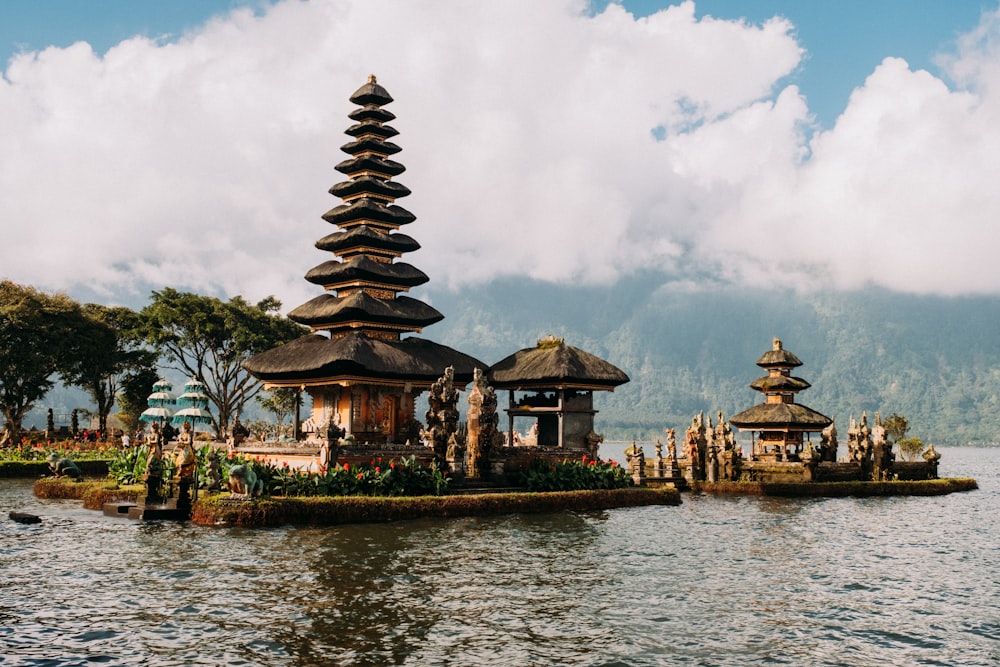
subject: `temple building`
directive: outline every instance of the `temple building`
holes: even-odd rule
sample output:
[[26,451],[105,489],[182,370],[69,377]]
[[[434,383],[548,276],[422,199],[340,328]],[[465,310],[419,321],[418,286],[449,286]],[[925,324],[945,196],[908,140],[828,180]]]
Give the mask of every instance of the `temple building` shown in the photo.
[[830,418],[804,405],[795,403],[795,394],[811,386],[806,380],[791,376],[791,370],[802,365],[798,357],[783,348],[781,340],[774,338],[772,349],[764,353],[756,363],[767,371],[767,375],[753,381],[749,386],[765,395],[765,401],[730,418],[730,423],[742,430],[752,430],[753,443],[750,461],[798,461],[804,445],[804,434],[822,431],[833,422]]
[[610,390],[629,381],[628,375],[610,363],[578,348],[566,344],[563,340],[551,336],[539,340],[536,347],[523,349],[494,364],[489,370],[490,382],[496,390],[508,390],[508,441],[511,445],[524,444],[516,442],[515,419],[526,418],[535,421],[531,426],[531,445],[578,450],[595,456],[601,437],[594,432],[593,391]]
[[331,186],[329,192],[344,201],[321,217],[338,228],[314,244],[334,256],[307,271],[305,279],[323,288],[323,293],[289,312],[289,319],[309,327],[312,333],[251,358],[243,366],[268,387],[294,387],[308,392],[314,402],[310,420],[317,428],[349,434],[359,441],[400,443],[419,439],[420,424],[416,421],[414,400],[451,366],[457,386],[463,387],[472,380],[474,368],[486,369],[487,365],[449,347],[413,335],[444,317],[429,304],[404,294],[429,280],[426,273],[398,259],[421,246],[411,237],[397,230],[415,220],[414,215],[394,202],[411,191],[393,179],[405,171],[405,166],[389,158],[402,149],[388,140],[399,133],[388,124],[396,115],[383,108],[394,100],[372,75],[349,99],[359,107],[348,115],[354,123],[345,131],[352,139],[340,149],[351,156],[334,167],[349,179]]

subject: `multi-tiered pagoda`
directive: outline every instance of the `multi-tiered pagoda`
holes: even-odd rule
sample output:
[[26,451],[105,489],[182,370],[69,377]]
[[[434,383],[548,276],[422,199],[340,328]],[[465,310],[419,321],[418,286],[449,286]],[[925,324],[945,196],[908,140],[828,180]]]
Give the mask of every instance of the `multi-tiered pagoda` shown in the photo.
[[821,431],[832,423],[831,419],[803,405],[795,403],[795,394],[811,386],[806,380],[791,376],[791,370],[802,365],[798,357],[783,348],[781,340],[774,338],[772,349],[764,353],[756,363],[769,373],[753,381],[749,386],[765,395],[765,402],[733,416],[729,422],[742,430],[750,430],[758,433],[753,443],[752,460],[797,461],[803,448],[804,434]]
[[401,294],[428,281],[427,275],[408,263],[397,261],[403,254],[421,247],[413,238],[397,230],[415,220],[414,215],[394,202],[410,194],[410,189],[392,179],[406,168],[390,158],[402,149],[388,140],[399,133],[387,123],[396,117],[383,107],[394,100],[373,76],[349,98],[360,107],[348,115],[355,123],[345,131],[353,140],[340,148],[351,157],[335,167],[350,179],[331,186],[330,192],[344,201],[321,217],[339,229],[316,242],[316,247],[335,256],[308,271],[305,279],[324,288],[324,293],[289,312],[289,319],[310,327],[313,333],[249,359],[244,367],[268,386],[304,388],[313,398],[312,420],[317,426],[330,423],[364,442],[401,442],[415,435],[414,398],[433,383],[449,367],[453,367],[456,384],[468,384],[475,368],[487,368],[485,364],[454,349],[411,335],[444,318],[442,314],[428,304]]

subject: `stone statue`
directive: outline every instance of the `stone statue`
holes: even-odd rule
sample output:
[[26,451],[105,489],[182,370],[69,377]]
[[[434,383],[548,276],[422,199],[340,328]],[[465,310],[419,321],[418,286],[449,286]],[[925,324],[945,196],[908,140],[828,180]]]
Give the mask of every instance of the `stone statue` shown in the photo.
[[208,454],[208,468],[207,470],[208,484],[206,488],[209,491],[219,491],[221,488],[221,476],[218,452],[213,449]]
[[194,449],[193,442],[194,438],[191,423],[185,422],[178,440],[179,444],[175,460],[179,488],[177,504],[178,508],[185,508],[191,505],[190,489],[195,480],[197,469],[197,456]]
[[585,438],[587,452],[589,457],[593,460],[598,458],[600,444],[604,441],[604,436],[591,430]]
[[459,441],[456,433],[451,433],[448,440],[448,446],[446,452],[446,460],[452,473],[459,475],[464,475],[465,466],[464,465],[466,451],[464,446]]
[[250,435],[249,429],[242,424],[238,415],[234,420],[230,433],[232,440],[233,447],[239,447],[242,442]]
[[466,470],[469,477],[479,478],[483,471],[483,459],[481,447],[481,437],[482,429],[480,420],[483,414],[485,380],[481,369],[475,368],[472,388],[467,399],[469,406],[467,413],[466,458]]
[[928,449],[923,452],[921,456],[926,461],[928,468],[927,473],[928,479],[936,479],[938,476],[938,463],[942,455],[935,450],[933,444],[929,444]]
[[258,479],[257,475],[249,464],[241,464],[231,467],[229,475],[229,481],[230,497],[236,499],[247,500],[255,496],[260,495],[263,489],[263,481]]
[[181,434],[178,440],[179,446],[175,460],[178,477],[182,480],[190,480],[194,477],[197,459],[193,444],[193,435],[190,423],[186,422],[183,425]]
[[322,473],[329,469],[330,459],[330,449],[329,440],[325,440],[321,442],[318,454],[318,462]]
[[77,480],[81,478],[81,471],[77,464],[68,458],[62,457],[55,453],[50,453],[46,459],[49,464],[50,470],[55,477],[68,477]]
[[645,456],[642,447],[637,445],[634,439],[629,447],[624,452],[629,470],[635,480],[645,479]]
[[159,502],[162,498],[163,465],[162,456],[162,448],[158,424],[154,423],[151,428],[151,433],[148,439],[149,450],[143,479],[146,485],[146,503]]
[[822,461],[836,462],[838,446],[837,437],[837,431],[834,423],[832,423],[821,432],[821,439],[820,452]]
[[676,444],[675,429],[668,428],[664,430],[667,435],[667,445],[668,459],[675,462],[677,461]]
[[712,482],[717,482],[719,477],[719,470],[718,453],[717,448],[714,443],[708,444],[706,466],[706,473],[707,481]]

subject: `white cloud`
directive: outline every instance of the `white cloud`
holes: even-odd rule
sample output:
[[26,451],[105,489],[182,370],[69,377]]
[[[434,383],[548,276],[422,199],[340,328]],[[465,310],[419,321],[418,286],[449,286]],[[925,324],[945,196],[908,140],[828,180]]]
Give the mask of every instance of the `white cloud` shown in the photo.
[[15,56],[0,81],[0,226],[0,276],[50,289],[88,288],[113,294],[165,285],[258,298],[274,293],[291,308],[317,293],[301,276],[327,257],[311,244],[331,230],[318,216],[339,202],[325,191],[342,178],[335,170],[351,108],[347,98],[373,71],[397,100],[391,107],[408,171],[398,179],[415,193],[399,202],[419,217],[407,230],[425,247],[407,259],[427,272],[435,285],[480,281],[511,272],[556,281],[605,282],[641,264],[675,273],[698,272],[754,284],[884,285],[896,289],[950,293],[1000,291],[1000,274],[975,268],[997,244],[998,177],[995,69],[996,16],[989,15],[948,66],[962,91],[889,58],[858,88],[835,128],[808,139],[808,107],[796,88],[780,84],[804,55],[787,22],[777,19],[760,26],[696,17],[691,2],[637,20],[616,5],[593,17],[584,2],[283,2],[260,16],[238,10],[168,44],[135,37],[97,57],[86,44]]

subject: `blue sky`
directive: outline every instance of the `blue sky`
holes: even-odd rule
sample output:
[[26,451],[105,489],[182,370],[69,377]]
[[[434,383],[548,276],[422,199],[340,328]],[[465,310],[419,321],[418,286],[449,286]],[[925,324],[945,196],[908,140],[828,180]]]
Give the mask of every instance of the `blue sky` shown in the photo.
[[337,203],[328,194],[351,107],[346,98],[373,72],[392,94],[409,198],[401,202],[419,218],[410,232],[423,246],[410,260],[428,272],[436,289],[513,275],[570,284],[606,284],[637,269],[658,269],[667,288],[794,285],[800,289],[858,289],[873,286],[910,293],[1000,294],[1000,274],[992,269],[1000,228],[1000,3],[965,0],[794,1],[786,0],[667,2],[582,0],[506,0],[500,4],[459,0],[170,0],[0,0],[0,226],[0,277],[101,301],[132,301],[166,285],[217,295],[275,296],[293,306],[316,295],[301,275],[320,260],[312,242],[329,232],[318,216]]
[[[904,58],[915,68],[937,71],[933,56],[952,49],[957,36],[974,28],[983,12],[996,7],[995,3],[973,0],[697,0],[697,16],[747,20],[758,24],[778,14],[792,20],[797,37],[807,51],[806,62],[788,79],[802,87],[821,126],[829,127],[845,106],[850,93],[887,55]],[[240,7],[258,10],[269,3],[265,0],[101,0],[92,3],[79,0],[1,0],[0,5],[0,53],[7,57],[20,50],[39,50],[49,46],[67,46],[79,40],[88,41],[99,54],[115,44],[136,34],[149,37],[178,36],[211,18]],[[661,0],[625,0],[622,4],[637,16],[645,16],[676,2]]]

